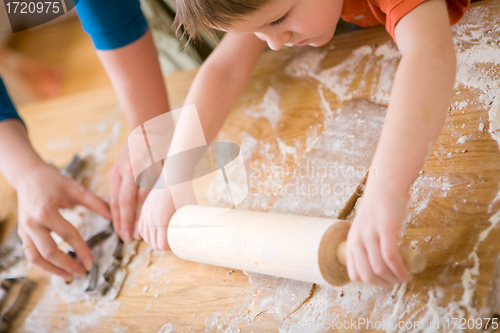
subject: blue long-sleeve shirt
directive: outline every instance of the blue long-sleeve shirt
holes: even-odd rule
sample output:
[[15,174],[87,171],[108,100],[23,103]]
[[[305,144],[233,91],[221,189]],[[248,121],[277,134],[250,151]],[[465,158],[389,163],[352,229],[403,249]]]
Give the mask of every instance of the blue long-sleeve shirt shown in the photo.
[[[101,50],[109,50],[119,48],[129,44],[140,38],[147,31],[148,26],[140,8],[140,0],[80,0],[76,6],[76,8],[84,29],[90,36],[96,49]],[[9,96],[6,88],[0,77],[0,121],[8,119],[21,119]]]
[[0,79],[0,121],[2,121],[8,119],[17,119],[21,120],[17,112],[15,107],[12,102],[9,96],[6,88],[1,78]]

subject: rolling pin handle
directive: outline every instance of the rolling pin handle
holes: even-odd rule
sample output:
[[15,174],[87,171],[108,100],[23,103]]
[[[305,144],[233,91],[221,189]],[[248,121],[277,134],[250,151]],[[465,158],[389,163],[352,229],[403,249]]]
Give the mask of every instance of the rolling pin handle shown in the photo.
[[337,259],[342,265],[346,266],[346,258],[347,256],[346,243],[347,245],[346,241],[344,241],[340,243],[337,249]]
[[[426,265],[426,258],[421,252],[412,250],[405,248],[400,248],[400,252],[406,267],[410,273],[420,273],[425,269]],[[340,243],[337,249],[337,259],[342,265],[346,266],[346,241]]]

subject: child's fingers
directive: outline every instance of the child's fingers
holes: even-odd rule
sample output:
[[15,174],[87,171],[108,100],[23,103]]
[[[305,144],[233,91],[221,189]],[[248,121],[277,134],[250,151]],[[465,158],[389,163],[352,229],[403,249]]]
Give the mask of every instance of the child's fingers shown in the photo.
[[410,280],[411,276],[406,268],[401,256],[399,250],[397,243],[397,239],[394,239],[387,236],[381,236],[380,242],[380,246],[382,257],[387,265],[395,276],[398,278],[399,282],[406,282]]
[[148,244],[150,244],[149,231],[146,222],[141,212],[141,215],[138,224],[138,229],[141,236],[144,241]]
[[356,268],[359,275],[362,281],[370,284],[382,287],[387,287],[391,286],[391,284],[377,276],[372,270],[369,262],[365,247],[360,243],[354,251],[354,259]]
[[151,247],[155,250],[158,250],[157,241],[157,230],[156,226],[150,226],[148,227],[150,242]]
[[139,225],[139,221],[141,218],[142,214],[142,208],[145,201],[150,191],[151,190],[139,188],[138,190],[137,197],[136,218],[134,225],[134,233],[133,235],[134,239],[140,239]]
[[368,258],[372,271],[379,277],[383,280],[390,284],[394,284],[399,283],[398,279],[392,272],[386,264],[383,259],[381,254],[379,240],[378,238],[369,238],[371,239],[366,241]]
[[166,224],[165,226],[158,227],[157,234],[157,241],[158,249],[164,251],[169,250],[167,235],[167,232],[168,228]]
[[354,282],[360,281],[359,275],[357,273],[356,268],[354,264],[354,257],[352,253],[348,249],[347,254],[346,263],[349,279]]

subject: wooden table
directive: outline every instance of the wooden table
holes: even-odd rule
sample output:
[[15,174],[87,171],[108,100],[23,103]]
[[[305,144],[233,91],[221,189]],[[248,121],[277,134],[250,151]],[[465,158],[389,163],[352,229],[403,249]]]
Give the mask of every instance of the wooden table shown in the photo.
[[[340,305],[330,305],[322,309],[314,302],[325,289],[313,286],[308,297],[290,313],[278,315],[272,313],[272,304],[256,309],[254,300],[258,300],[263,289],[255,290],[245,272],[182,261],[169,252],[151,253],[147,244],[141,243],[138,255],[129,266],[129,275],[117,300],[98,309],[91,303],[66,304],[57,297],[50,297],[50,277],[35,266],[27,275],[39,284],[29,302],[15,323],[20,332],[34,330],[67,332],[71,326],[75,331],[110,332],[156,332],[164,325],[170,322],[175,332],[221,331],[230,332],[274,332],[281,328],[292,331],[293,324],[315,316],[314,311],[333,318],[348,315]],[[444,307],[452,301],[458,302],[463,294],[462,279],[464,272],[474,267],[474,258],[468,256],[475,250],[480,264],[476,290],[473,296],[473,306],[480,314],[484,309],[495,260],[500,252],[500,229],[493,228],[484,242],[478,242],[479,233],[490,226],[489,218],[500,208],[498,204],[490,205],[498,192],[500,180],[500,149],[488,131],[488,107],[481,103],[473,103],[476,97],[473,90],[458,86],[453,97],[452,106],[440,136],[425,164],[423,174],[446,178],[450,186],[445,197],[437,196],[418,214],[414,212],[411,223],[406,224],[401,241],[402,246],[409,246],[411,240],[419,240],[418,248],[428,256],[429,264],[425,272],[415,275],[401,301],[413,299],[416,305],[403,317],[407,319],[424,308],[429,300],[429,290],[442,290],[435,304]],[[272,144],[273,160],[266,159],[265,154],[254,153],[248,162],[271,163],[295,166],[307,159],[308,152],[300,149],[297,158],[282,156],[276,143],[277,138],[289,146],[306,147],[313,128],[321,136],[328,111],[322,111],[320,89],[334,112],[347,102],[326,88],[318,89],[318,82],[311,78],[294,79],[283,72],[291,60],[312,50],[305,48],[265,53],[238,103],[225,124],[218,138],[241,144],[242,132],[247,132],[259,141],[259,145]],[[106,139],[110,140],[109,152],[94,186],[96,193],[106,195],[108,171],[127,137],[125,121],[111,87],[24,107],[20,111],[27,124],[33,145],[43,158],[61,167],[69,162],[73,155]],[[391,40],[382,27],[337,36],[323,49],[328,51],[318,70],[330,68],[352,58],[353,51],[369,44],[373,51]],[[369,100],[379,84],[380,69],[370,68],[361,72],[358,67],[354,72],[337,74],[344,78],[353,73],[347,91],[352,93],[352,98]],[[279,105],[284,114],[274,128],[267,119],[250,117],[247,110],[258,104],[269,86],[276,87],[281,97]],[[182,104],[196,71],[173,74],[166,78],[171,105],[175,108]],[[500,6],[493,1],[484,1],[471,6],[485,9],[485,16],[470,15],[469,20],[483,27],[497,27]],[[363,315],[374,318],[381,317],[371,312],[377,299],[391,297],[391,290],[384,290],[361,306]],[[255,209],[269,211],[278,199],[278,195],[269,197],[267,203]],[[88,316],[91,322],[77,326],[79,315]],[[468,135],[468,140],[457,147],[457,138]],[[118,134],[112,137],[113,127],[122,124]],[[489,75],[499,77],[500,70],[493,68]],[[110,315],[102,317],[95,312],[109,310]],[[466,100],[472,101],[462,108],[456,104]],[[486,131],[477,131],[480,122],[486,126]],[[422,241],[429,236],[434,236],[429,244]],[[6,185],[1,186],[3,192],[10,191]],[[293,180],[285,177],[283,184]]]

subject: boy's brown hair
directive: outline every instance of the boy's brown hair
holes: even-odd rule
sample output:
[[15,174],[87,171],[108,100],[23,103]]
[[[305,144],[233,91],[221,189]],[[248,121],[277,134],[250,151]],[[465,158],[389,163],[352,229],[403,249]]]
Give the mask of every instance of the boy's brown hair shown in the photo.
[[225,29],[231,28],[235,22],[242,20],[246,16],[255,12],[260,9],[271,0],[176,0],[176,14],[174,22],[177,33],[182,26],[183,34],[188,35],[188,42],[199,37],[199,32],[206,32],[209,36],[214,37],[214,28]]

